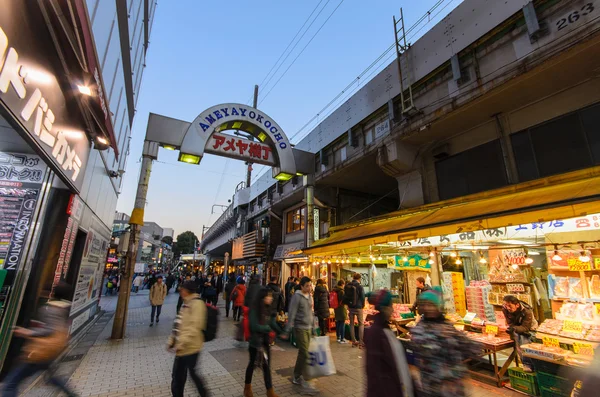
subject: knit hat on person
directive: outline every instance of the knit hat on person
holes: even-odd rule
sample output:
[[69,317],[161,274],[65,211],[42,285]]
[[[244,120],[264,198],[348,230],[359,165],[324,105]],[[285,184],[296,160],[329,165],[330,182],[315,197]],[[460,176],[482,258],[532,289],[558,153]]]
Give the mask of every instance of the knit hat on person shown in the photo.
[[438,293],[433,291],[425,291],[419,295],[419,299],[420,303],[426,303],[424,302],[430,303],[434,305],[439,308],[441,307],[441,299]]
[[392,302],[392,294],[387,290],[383,289],[372,293],[369,297],[369,303],[375,306],[375,310],[380,310],[380,307],[391,306]]

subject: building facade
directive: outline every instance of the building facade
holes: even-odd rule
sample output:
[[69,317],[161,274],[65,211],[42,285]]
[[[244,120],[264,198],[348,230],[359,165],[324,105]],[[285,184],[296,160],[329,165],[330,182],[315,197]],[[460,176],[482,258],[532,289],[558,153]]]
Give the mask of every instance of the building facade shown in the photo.
[[0,18],[0,161],[0,191],[2,195],[2,229],[0,253],[0,361],[4,371],[11,366],[18,346],[11,342],[13,325],[27,326],[39,305],[49,298],[58,282],[65,281],[73,286],[70,333],[75,333],[96,314],[111,235],[116,204],[128,155],[130,137],[156,3],[145,1],[112,2],[72,0],[56,8],[43,3],[5,2]]
[[[465,0],[419,39],[405,48],[403,32],[397,33],[398,56],[298,143],[295,147],[315,154],[315,178],[297,177],[285,183],[273,180],[268,173],[236,194],[232,210],[250,224],[265,214],[280,220],[281,239],[273,257],[263,256],[264,263],[272,260],[282,265],[281,273],[326,278],[342,275],[344,268],[371,274],[371,266],[387,268],[387,255],[402,255],[401,241],[413,243],[428,223],[400,223],[400,218],[438,208],[514,192],[545,197],[540,187],[570,183],[593,184],[600,164],[598,144],[600,137],[599,57],[600,39],[597,1],[515,0],[491,4]],[[507,201],[501,212],[514,210],[535,217],[532,208],[545,207],[547,220],[600,212],[597,193],[583,187],[581,191],[558,192],[550,199],[525,203]],[[484,205],[478,211],[458,213],[439,222],[433,215],[431,223],[458,223],[452,230],[483,228],[481,220],[496,214]],[[239,230],[210,228],[205,245]],[[306,213],[307,186],[314,186],[315,208],[313,214]],[[575,211],[562,211],[564,204],[587,203]],[[439,283],[440,271],[431,274]],[[504,226],[518,222],[516,218],[507,222]]]

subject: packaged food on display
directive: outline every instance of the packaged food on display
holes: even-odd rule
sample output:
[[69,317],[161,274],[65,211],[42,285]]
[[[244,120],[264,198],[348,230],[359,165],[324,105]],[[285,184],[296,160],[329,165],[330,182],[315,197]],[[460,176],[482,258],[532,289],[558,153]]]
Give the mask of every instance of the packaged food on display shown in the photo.
[[554,335],[558,335],[560,331],[561,331],[563,326],[563,322],[562,320],[552,319],[548,319],[539,325],[537,331]]
[[566,302],[568,303],[563,304],[561,308],[560,307],[560,312],[563,316],[563,317],[571,319],[577,319],[578,305],[577,303]]
[[587,335],[585,339],[592,342],[600,342],[600,325],[593,325]]
[[497,345],[510,341],[510,337],[506,334],[500,334],[494,337],[490,337],[489,335],[480,333],[470,332],[466,332],[467,337],[471,339],[479,342],[488,344]]
[[591,365],[593,358],[592,356],[587,356],[579,354],[573,354],[575,355],[570,355],[566,357],[566,360],[569,365],[571,365],[587,367]]
[[573,355],[573,352],[561,349],[560,347],[546,346],[542,344],[534,343],[523,345],[521,347],[524,353],[558,361],[562,361],[566,359],[566,357]]
[[583,292],[583,286],[580,278],[571,278],[570,276],[569,281],[569,297],[572,298],[582,298],[584,297]]
[[598,275],[592,275],[588,282],[589,288],[590,297],[594,299],[600,299],[600,276]]
[[569,292],[570,286],[568,277],[560,277],[553,274],[549,274],[548,277],[550,296],[552,298],[556,297],[561,298],[569,298]]
[[583,321],[593,321],[594,319],[594,314],[596,310],[596,309],[593,303],[585,303],[587,304],[579,305],[579,309],[580,317]]

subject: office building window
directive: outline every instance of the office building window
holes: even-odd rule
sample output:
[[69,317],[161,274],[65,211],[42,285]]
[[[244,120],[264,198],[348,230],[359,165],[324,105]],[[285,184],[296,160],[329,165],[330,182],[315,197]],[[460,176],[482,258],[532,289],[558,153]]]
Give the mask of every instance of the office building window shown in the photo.
[[291,233],[299,231],[304,230],[305,226],[306,211],[305,207],[302,207],[287,213],[286,224],[287,228],[287,233]]
[[476,193],[501,187],[508,184],[508,180],[505,168],[500,141],[494,140],[437,162],[435,165],[440,199],[444,200]]
[[594,166],[600,164],[600,103],[593,106],[562,116],[520,132],[511,135],[511,139],[520,181],[522,182]]

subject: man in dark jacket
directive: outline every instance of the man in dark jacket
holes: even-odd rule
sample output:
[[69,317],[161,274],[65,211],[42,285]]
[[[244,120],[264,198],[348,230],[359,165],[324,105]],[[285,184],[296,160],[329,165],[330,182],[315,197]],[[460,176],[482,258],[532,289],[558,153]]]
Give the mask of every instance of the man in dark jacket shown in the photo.
[[175,283],[175,278],[172,273],[168,273],[168,275],[166,279],[167,295],[173,286]]
[[253,303],[259,292],[261,287],[260,284],[260,279],[257,274],[253,274],[250,279],[249,286],[248,284],[246,295],[245,294],[244,306],[249,308],[253,307]]
[[531,331],[537,329],[537,321],[534,316],[531,306],[512,295],[508,295],[504,297],[503,313],[508,327],[507,332],[515,341],[517,349],[525,370],[531,372],[531,362],[527,357],[523,357],[520,345],[531,343]]
[[419,296],[423,292],[431,290],[431,287],[429,285],[425,284],[425,279],[422,277],[418,277],[416,280],[416,286],[417,288],[415,301],[411,309],[413,313],[417,313],[418,306]]
[[231,296],[236,284],[235,275],[232,273],[230,273],[228,280],[224,288],[226,304],[226,317],[230,316],[229,315],[231,303]]
[[[350,326],[350,334],[352,341],[352,347],[359,346],[360,348],[364,347],[363,339],[364,337],[364,323],[363,310],[365,303],[365,294],[364,289],[361,284],[361,273],[354,273],[353,280],[350,284],[355,288],[356,302],[351,301],[355,299],[347,294],[345,294],[345,298],[348,303]],[[358,325],[359,336],[358,340],[356,339],[354,323],[355,325],[355,318],[357,319]]]
[[295,285],[294,281],[294,277],[289,277],[287,282],[284,287],[285,295],[285,310],[286,314],[289,310],[289,304],[291,300],[292,294],[292,289]]
[[317,279],[317,285],[314,291],[314,311],[318,318],[320,331],[322,336],[328,333],[328,319],[330,315],[329,308],[329,293],[327,287],[323,279]]
[[276,316],[280,311],[284,309],[283,297],[282,292],[280,287],[277,283],[277,277],[273,275],[270,279],[270,283],[268,283],[266,287],[272,292],[273,301],[271,305],[271,315]]

